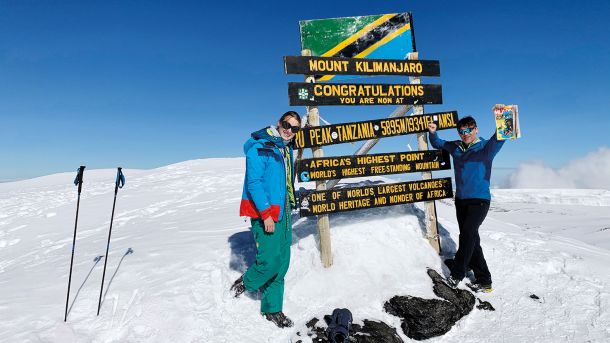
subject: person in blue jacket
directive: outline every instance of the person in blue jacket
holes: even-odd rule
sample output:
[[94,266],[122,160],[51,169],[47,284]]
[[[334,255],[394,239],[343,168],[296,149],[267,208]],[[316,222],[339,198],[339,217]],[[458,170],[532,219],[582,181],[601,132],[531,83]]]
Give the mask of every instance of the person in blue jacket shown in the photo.
[[295,208],[293,155],[292,140],[301,127],[301,118],[297,112],[289,111],[282,115],[277,124],[254,132],[244,145],[244,151],[246,155],[246,171],[240,208],[240,215],[251,217],[251,228],[257,248],[256,261],[242,276],[235,281],[231,288],[236,298],[246,291],[253,292],[260,290],[262,294],[260,310],[264,318],[272,322],[281,328],[293,326],[293,322],[283,312],[284,278],[288,269],[290,260],[290,248],[292,241],[292,229],[291,210]]
[[492,167],[492,161],[503,145],[505,141],[498,141],[495,134],[488,140],[477,137],[478,129],[475,119],[469,116],[461,119],[456,123],[460,140],[454,141],[445,141],[439,138],[436,132],[437,126],[434,122],[428,125],[430,142],[434,148],[448,151],[452,157],[456,183],[455,202],[456,214],[459,227],[459,246],[453,260],[449,259],[445,261],[451,272],[448,283],[455,288],[465,276],[468,269],[472,269],[475,276],[475,280],[471,287],[478,291],[491,292],[492,279],[480,244],[479,227],[483,222],[489,209],[491,197],[490,190],[490,179]]

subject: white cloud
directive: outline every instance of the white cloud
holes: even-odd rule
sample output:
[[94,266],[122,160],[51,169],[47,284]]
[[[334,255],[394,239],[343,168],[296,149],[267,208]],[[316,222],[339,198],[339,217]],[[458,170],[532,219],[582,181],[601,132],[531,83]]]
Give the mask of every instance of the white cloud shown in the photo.
[[520,165],[517,169],[508,176],[508,188],[569,188],[610,189],[610,148],[606,147],[600,147],[597,151],[589,153],[583,157],[575,159],[559,169],[554,169],[544,165],[543,162],[527,162]]

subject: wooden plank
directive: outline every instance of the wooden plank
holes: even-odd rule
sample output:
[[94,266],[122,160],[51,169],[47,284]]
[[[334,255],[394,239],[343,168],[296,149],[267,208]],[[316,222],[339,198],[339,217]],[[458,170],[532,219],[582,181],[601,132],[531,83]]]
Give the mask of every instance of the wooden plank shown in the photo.
[[435,60],[398,60],[376,59],[363,59],[324,57],[292,56],[285,56],[284,61],[286,74],[303,74],[326,75],[396,75],[419,76],[440,76],[440,70],[439,61]]
[[298,178],[301,182],[371,176],[428,171],[435,170],[445,170],[450,169],[450,160],[448,152],[441,150],[427,150],[421,151],[383,153],[357,156],[352,155],[332,157],[304,159],[297,162],[299,171]]
[[453,191],[450,177],[435,179],[395,183],[320,191],[314,191],[302,194],[299,196],[300,212],[300,216],[308,216],[349,211],[388,206],[440,199],[449,198],[453,196]]
[[426,114],[424,115],[381,119],[366,121],[337,124],[320,127],[316,127],[304,128],[297,133],[294,140],[296,149],[318,146],[330,145],[379,138],[423,132],[427,132],[429,122],[436,122],[439,130],[447,129],[456,127],[458,119],[457,111],[451,111]]
[[303,106],[337,105],[398,105],[415,104],[419,105],[428,104],[442,104],[442,86],[435,84],[371,84],[329,83],[316,83],[290,82],[288,90],[289,96],[289,104],[294,106],[305,105]]
[[[319,239],[320,258],[323,266],[328,269],[333,264],[332,247],[330,233],[330,224],[328,215],[322,215],[317,217],[317,223]],[[317,106],[307,106],[307,116],[308,124],[312,127],[319,127],[319,112]],[[312,147],[312,153],[315,158],[323,158],[324,154],[323,149],[319,147]],[[316,191],[326,191],[326,183],[322,181],[318,181],[316,184]],[[315,82],[315,78],[311,75],[307,75],[304,80],[307,82]],[[311,55],[311,51],[306,49],[302,51],[302,55],[309,56]]]
[[[438,234],[435,201],[427,201],[424,203],[425,213],[426,237],[435,251],[440,254],[441,249],[440,244],[440,239]],[[423,132],[417,134],[418,148],[420,150],[427,150],[428,148],[427,134]],[[419,116],[423,115],[424,111],[423,105],[418,105],[413,108],[414,109],[413,116]],[[422,172],[422,179],[427,180],[432,178],[432,171]],[[418,60],[419,55],[416,51],[408,55],[409,60]],[[421,81],[419,77],[409,77],[410,82],[413,84],[420,84]]]

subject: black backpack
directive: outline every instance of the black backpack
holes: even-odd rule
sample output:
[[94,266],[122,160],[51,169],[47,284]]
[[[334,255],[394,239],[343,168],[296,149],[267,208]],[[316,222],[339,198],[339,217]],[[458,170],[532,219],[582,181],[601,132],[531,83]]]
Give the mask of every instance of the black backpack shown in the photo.
[[349,338],[353,318],[351,312],[347,309],[334,309],[331,316],[326,315],[324,320],[328,323],[327,334],[328,339],[332,343],[347,343]]

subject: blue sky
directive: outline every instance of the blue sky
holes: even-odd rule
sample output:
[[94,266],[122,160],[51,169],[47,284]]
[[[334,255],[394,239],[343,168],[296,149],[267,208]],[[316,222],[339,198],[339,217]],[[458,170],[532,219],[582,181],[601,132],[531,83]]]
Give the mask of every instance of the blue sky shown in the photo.
[[[425,83],[442,83],[444,104],[426,106],[426,112],[457,110],[461,116],[474,114],[485,137],[492,135],[491,107],[496,103],[517,103],[520,107],[523,138],[507,144],[494,163],[497,168],[513,168],[526,161],[541,160],[550,167],[559,167],[602,146],[609,146],[610,114],[610,31],[607,21],[610,9],[609,1],[319,1],[210,2],[194,1],[6,1],[0,1],[0,180],[20,179],[73,170],[83,163],[89,168],[150,168],[197,158],[242,156],[242,145],[252,131],[274,122],[280,114],[292,108],[303,114],[305,107],[288,107],[287,82],[303,80],[299,75],[284,75],[282,56],[300,54],[298,20],[412,11],[420,58],[441,60],[441,77],[424,79]],[[332,107],[319,107],[323,118],[333,123],[356,121],[385,117],[395,108],[386,106]],[[406,150],[407,141],[416,146],[414,137],[384,139],[373,152]],[[347,144],[325,148],[326,156],[352,153],[358,146]],[[370,82],[403,82],[406,78],[375,78]],[[452,130],[440,133],[446,139],[458,137]]]

